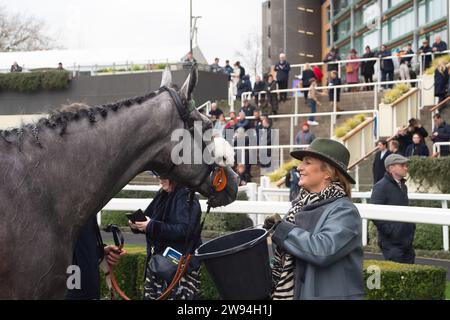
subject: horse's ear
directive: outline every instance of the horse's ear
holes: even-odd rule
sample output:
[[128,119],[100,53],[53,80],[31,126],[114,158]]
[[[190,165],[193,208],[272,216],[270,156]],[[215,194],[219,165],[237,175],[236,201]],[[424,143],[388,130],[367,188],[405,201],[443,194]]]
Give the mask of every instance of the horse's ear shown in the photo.
[[198,79],[198,73],[197,66],[195,63],[192,67],[191,71],[181,89],[180,88],[180,93],[181,97],[187,101],[191,100],[191,95],[197,83]]
[[164,86],[169,88],[172,87],[172,77],[170,69],[168,64],[167,64],[163,73],[162,76],[161,86],[159,87],[164,87]]

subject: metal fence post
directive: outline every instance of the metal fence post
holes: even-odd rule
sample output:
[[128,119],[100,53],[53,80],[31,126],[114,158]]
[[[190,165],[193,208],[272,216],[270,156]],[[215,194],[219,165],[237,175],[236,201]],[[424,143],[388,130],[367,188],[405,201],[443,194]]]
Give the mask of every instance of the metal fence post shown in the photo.
[[[442,227],[443,233],[443,245],[444,251],[449,251],[449,230],[448,226],[444,226]],[[442,200],[442,208],[444,209],[448,209],[447,200]]]
[[[368,242],[368,220],[366,219],[362,219],[362,244],[363,246],[367,246]],[[363,202],[361,203],[366,204],[368,199],[364,198],[360,200]]]

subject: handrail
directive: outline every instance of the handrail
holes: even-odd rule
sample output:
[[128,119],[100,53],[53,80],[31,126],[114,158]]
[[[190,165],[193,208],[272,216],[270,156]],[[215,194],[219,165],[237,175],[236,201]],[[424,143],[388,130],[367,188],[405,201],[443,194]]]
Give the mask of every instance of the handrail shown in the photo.
[[311,63],[293,64],[292,63],[291,68],[296,68],[304,66],[308,64],[311,66],[325,65],[332,64],[340,64],[354,62],[359,62],[374,61],[392,59],[398,59],[410,57],[420,57],[430,55],[435,56],[433,55],[449,54],[450,50],[445,50],[447,51],[432,52],[428,53],[417,53],[401,55],[393,55],[385,57],[380,57],[364,58],[354,59],[340,60],[329,62],[317,62]]
[[413,89],[408,91],[407,93],[403,95],[392,103],[391,106],[394,107],[396,106],[414,94],[420,90],[417,88],[413,88]]
[[450,96],[449,96],[442,101],[430,109],[430,112],[440,111],[438,110],[441,109],[446,103],[450,101]]
[[359,132],[361,131],[370,124],[375,121],[375,119],[374,117],[370,117],[366,119],[361,123],[357,126],[351,130],[344,136],[340,138],[343,142],[347,141],[348,140]]
[[[362,162],[364,161],[373,154],[377,152],[379,149],[379,147],[378,146],[373,149],[373,150],[368,153],[363,157],[354,163],[349,166],[348,169],[349,171],[353,169],[354,167],[358,165]],[[394,140],[397,135],[397,134],[392,136],[385,140],[388,142]],[[403,129],[407,128],[407,126],[406,126],[401,129]]]

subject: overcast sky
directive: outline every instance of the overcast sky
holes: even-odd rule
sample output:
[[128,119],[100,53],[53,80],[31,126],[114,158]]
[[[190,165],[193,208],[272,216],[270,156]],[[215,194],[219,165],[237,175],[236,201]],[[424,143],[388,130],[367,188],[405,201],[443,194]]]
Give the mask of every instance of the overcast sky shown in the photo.
[[[146,48],[176,48],[185,47],[187,53],[189,46],[189,0],[66,0],[62,1],[50,0],[0,0],[0,4],[10,12],[20,12],[26,15],[33,15],[43,20],[49,28],[49,34],[62,46],[69,49],[133,48],[139,47]],[[244,41],[246,36],[250,32],[261,32],[261,0],[193,0],[193,15],[202,16],[198,23],[198,43],[209,63],[217,56],[221,58],[221,64],[225,59],[236,60],[235,52]],[[148,57],[155,59],[163,59],[167,57]]]

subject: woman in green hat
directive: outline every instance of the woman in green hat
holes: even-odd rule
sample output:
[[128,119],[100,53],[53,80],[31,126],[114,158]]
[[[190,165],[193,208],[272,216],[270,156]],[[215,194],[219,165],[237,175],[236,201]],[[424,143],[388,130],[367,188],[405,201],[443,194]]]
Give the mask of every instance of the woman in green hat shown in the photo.
[[302,160],[298,168],[300,175],[300,191],[283,221],[279,215],[274,215],[267,218],[264,227],[268,229],[274,228],[272,239],[276,246],[273,268],[273,299],[362,299],[364,294],[362,269],[363,261],[361,218],[357,209],[350,199],[351,195],[351,184],[356,182],[347,172],[350,155],[346,147],[337,141],[326,139],[316,139],[307,150],[292,151],[291,155],[295,158]]

